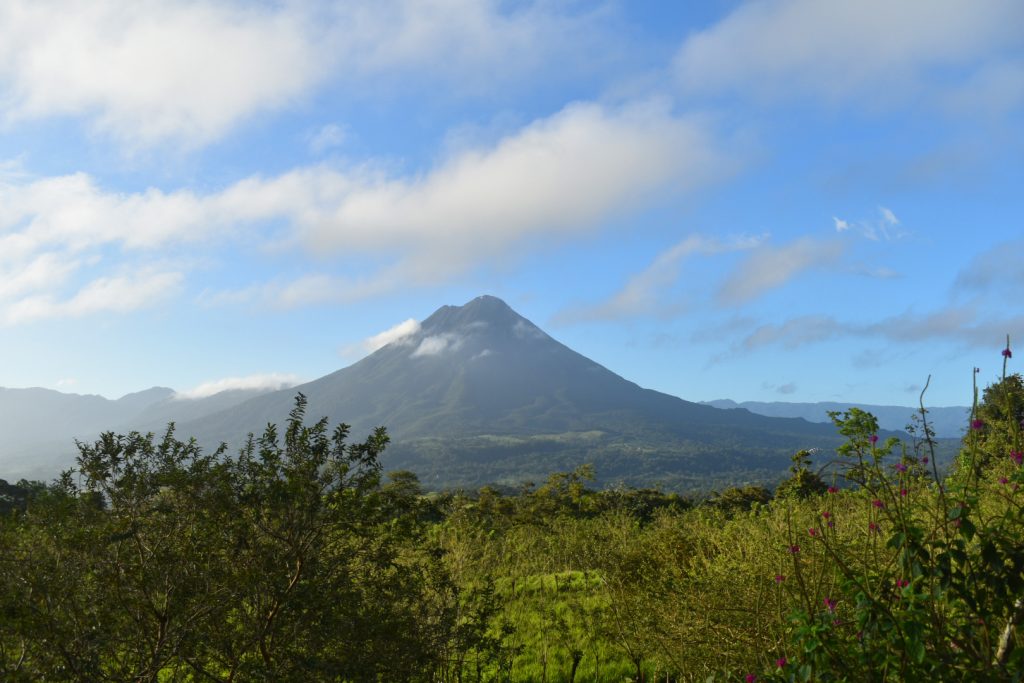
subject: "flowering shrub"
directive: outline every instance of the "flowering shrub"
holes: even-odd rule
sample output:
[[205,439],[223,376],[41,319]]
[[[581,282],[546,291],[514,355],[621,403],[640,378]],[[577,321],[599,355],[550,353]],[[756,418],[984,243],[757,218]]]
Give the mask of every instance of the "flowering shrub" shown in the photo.
[[[759,675],[761,681],[830,680],[1020,680],[1024,654],[1015,630],[1024,617],[1024,506],[1021,425],[1024,391],[1019,375],[1006,376],[1006,362],[1013,356],[1006,344],[1002,382],[987,389],[980,405],[977,399],[953,474],[943,478],[935,467],[934,447],[922,406],[923,439],[910,448],[893,437],[879,444],[876,418],[858,409],[830,415],[848,441],[839,450],[839,475],[851,485],[847,491],[829,486],[828,509],[820,515],[830,523],[804,537],[825,560],[814,574],[803,553],[786,553],[796,581],[776,584],[798,608],[783,616],[784,643],[779,652],[765,654],[776,667]],[[857,532],[856,519],[868,522]]]

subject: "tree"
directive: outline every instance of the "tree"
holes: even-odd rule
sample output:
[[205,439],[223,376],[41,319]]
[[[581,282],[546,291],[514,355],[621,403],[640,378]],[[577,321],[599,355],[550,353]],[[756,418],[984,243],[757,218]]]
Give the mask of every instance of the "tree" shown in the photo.
[[7,680],[259,681],[410,679],[428,676],[453,626],[452,590],[437,556],[422,539],[424,520],[415,481],[405,474],[382,487],[378,457],[389,439],[381,428],[363,442],[347,443],[348,427],[340,424],[329,436],[326,418],[309,427],[303,423],[306,401],[300,393],[281,439],[272,425],[257,439],[251,437],[237,458],[227,458],[222,449],[206,455],[194,441],[180,442],[170,426],[159,443],[151,435],[106,433],[93,444],[80,444],[78,481],[69,472],[1,529],[7,565],[0,587],[0,609],[14,618],[0,620],[0,673]]

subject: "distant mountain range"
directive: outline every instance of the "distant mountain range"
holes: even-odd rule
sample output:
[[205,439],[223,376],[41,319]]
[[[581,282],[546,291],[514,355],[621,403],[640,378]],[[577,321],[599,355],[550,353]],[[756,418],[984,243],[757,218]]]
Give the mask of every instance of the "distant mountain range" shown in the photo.
[[80,396],[39,389],[0,390],[0,478],[51,476],[74,463],[73,438],[88,440],[105,430],[163,431],[169,421],[176,421],[178,437],[194,436],[208,449],[226,441],[235,452],[249,433],[261,433],[268,423],[284,423],[298,391],[308,398],[307,420],[314,421],[322,416],[352,425],[352,438],[361,438],[376,426],[385,426],[393,439],[382,461],[386,469],[412,469],[429,488],[473,487],[488,483],[518,485],[525,481],[543,481],[551,472],[570,470],[583,463],[593,463],[603,484],[656,485],[686,491],[736,483],[776,480],[783,476],[796,449],[819,448],[828,454],[840,441],[833,426],[795,416],[769,417],[741,407],[724,410],[644,389],[562,345],[495,297],[481,296],[462,306],[444,306],[424,321],[416,331],[381,348],[355,364],[301,386],[272,392],[232,391],[201,399],[181,399],[171,389],[155,388],[112,401],[95,396]]
[[69,394],[41,388],[12,389],[0,387],[0,477],[12,480],[19,477],[47,479],[73,465],[77,451],[74,444],[76,439],[86,441],[94,439],[103,431],[127,432],[131,430],[163,432],[171,421],[180,423],[219,411],[250,399],[263,392],[256,390],[240,390],[224,391],[209,397],[190,399],[178,397],[172,388],[155,387],[114,400],[95,395]]
[[[738,403],[727,398],[703,403],[721,409],[732,409],[741,408],[760,415],[775,417],[801,418],[814,422],[830,422],[828,411],[845,411],[855,407],[871,413],[878,419],[879,426],[883,429],[895,431],[905,430],[919,410],[911,407],[854,403],[830,402],[802,403],[794,402],[767,402],[747,401]],[[959,438],[963,436],[969,422],[970,408],[961,406],[947,407],[926,407],[928,423],[938,438]]]

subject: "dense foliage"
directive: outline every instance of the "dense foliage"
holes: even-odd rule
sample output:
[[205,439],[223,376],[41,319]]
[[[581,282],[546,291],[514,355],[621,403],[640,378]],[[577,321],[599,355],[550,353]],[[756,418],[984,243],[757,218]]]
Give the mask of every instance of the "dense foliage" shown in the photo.
[[388,439],[382,430],[360,443],[349,443],[346,426],[329,433],[325,420],[306,427],[301,396],[280,439],[273,426],[235,457],[205,452],[173,436],[108,435],[82,446],[77,471],[49,485],[0,483],[0,679],[15,681],[333,681],[1021,680],[1024,647],[1016,628],[1024,617],[1024,484],[1022,432],[1024,381],[1005,373],[980,395],[952,475],[937,469],[925,411],[914,442],[880,441],[875,418],[855,408],[832,416],[847,441],[830,461],[821,453],[797,452],[788,479],[773,492],[755,485],[726,489],[699,503],[650,489],[592,489],[593,470],[585,466],[512,492],[487,487],[471,493],[423,494],[414,475],[400,472],[382,478],[378,457]]

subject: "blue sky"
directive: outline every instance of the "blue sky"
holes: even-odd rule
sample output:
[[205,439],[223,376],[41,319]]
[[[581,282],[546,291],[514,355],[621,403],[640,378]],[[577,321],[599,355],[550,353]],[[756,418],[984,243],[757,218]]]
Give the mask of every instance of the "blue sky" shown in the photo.
[[244,2],[7,0],[0,7],[0,355],[0,387],[40,386],[113,397],[159,384],[196,395],[231,386],[275,385],[313,379],[360,359],[387,330],[484,293],[497,295],[566,344],[639,384],[694,400],[839,400],[912,405],[929,374],[931,405],[969,404],[973,366],[985,382],[998,377],[1005,335],[1024,336],[1024,5],[1017,0],[786,0],[739,2],[405,0]]

